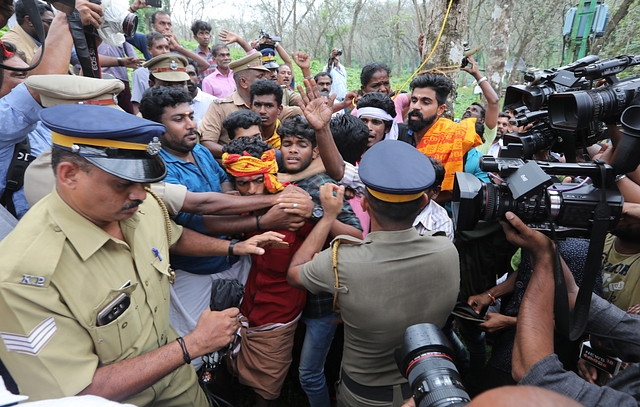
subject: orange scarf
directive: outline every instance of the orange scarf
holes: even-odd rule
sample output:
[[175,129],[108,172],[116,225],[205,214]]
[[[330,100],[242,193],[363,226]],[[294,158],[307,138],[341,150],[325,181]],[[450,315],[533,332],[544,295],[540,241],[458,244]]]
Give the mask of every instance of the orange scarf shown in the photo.
[[442,190],[447,191],[453,191],[454,177],[455,172],[460,172],[464,171],[463,164],[463,157],[471,148],[482,144],[481,138],[477,134],[475,128],[475,118],[462,120],[461,122],[457,123],[445,118],[439,118],[425,134],[417,145],[417,149],[423,153],[441,161],[445,169],[445,176],[442,186]]
[[280,137],[277,133],[277,130],[280,124],[280,120],[278,119],[277,118],[273,135],[268,139],[264,141],[275,149],[280,149],[281,145],[281,141]]
[[253,176],[263,174],[265,186],[270,193],[276,193],[284,189],[284,185],[279,181],[276,175],[278,169],[275,150],[271,149],[264,152],[260,158],[253,157],[244,151],[244,155],[223,153],[222,160],[224,168],[234,177],[242,177]]

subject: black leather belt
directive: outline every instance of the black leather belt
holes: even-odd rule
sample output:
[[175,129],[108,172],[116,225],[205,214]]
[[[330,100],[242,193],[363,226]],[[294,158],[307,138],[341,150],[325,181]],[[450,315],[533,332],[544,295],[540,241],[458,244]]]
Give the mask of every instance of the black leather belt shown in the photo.
[[[378,401],[391,402],[393,401],[393,385],[383,386],[365,386],[354,381],[348,376],[344,370],[342,370],[341,378],[346,387],[353,393],[366,399]],[[412,395],[411,389],[408,383],[401,384],[401,389],[403,400],[409,399]]]

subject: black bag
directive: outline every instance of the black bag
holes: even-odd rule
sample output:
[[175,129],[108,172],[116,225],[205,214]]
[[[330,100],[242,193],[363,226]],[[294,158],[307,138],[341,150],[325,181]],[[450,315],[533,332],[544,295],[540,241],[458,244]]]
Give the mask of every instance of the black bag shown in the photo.
[[[219,279],[213,281],[211,292],[210,307],[211,311],[221,311],[233,307],[239,307],[241,301],[244,295],[244,285],[236,279]],[[227,349],[221,349],[221,350],[202,356],[204,363],[198,372],[199,383],[207,396],[211,406],[220,406],[221,404],[231,406],[227,401],[211,392],[209,388],[217,378],[216,371],[220,366],[226,355]]]

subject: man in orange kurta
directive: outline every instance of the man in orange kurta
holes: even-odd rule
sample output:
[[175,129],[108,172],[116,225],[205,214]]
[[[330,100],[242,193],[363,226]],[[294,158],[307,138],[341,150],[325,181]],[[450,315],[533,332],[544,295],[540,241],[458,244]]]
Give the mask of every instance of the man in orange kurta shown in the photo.
[[407,130],[399,135],[400,139],[413,145],[423,153],[441,161],[446,171],[441,193],[437,201],[447,201],[451,199],[455,172],[463,171],[463,162],[464,156],[471,148],[483,144],[475,129],[475,118],[465,119],[458,123],[442,117],[446,109],[446,99],[454,85],[444,75],[432,74],[425,74],[415,78],[410,85],[412,91],[407,123]]

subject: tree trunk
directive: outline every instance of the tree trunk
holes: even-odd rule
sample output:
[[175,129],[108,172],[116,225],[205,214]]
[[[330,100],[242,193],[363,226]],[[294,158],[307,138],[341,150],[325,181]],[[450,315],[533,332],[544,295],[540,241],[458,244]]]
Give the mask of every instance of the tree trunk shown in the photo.
[[[452,90],[447,99],[447,109],[443,116],[453,118],[454,107],[457,94],[457,83],[460,63],[463,57],[464,50],[462,43],[466,35],[467,19],[467,0],[452,0],[452,5],[443,33],[431,58],[425,68],[430,69],[442,69],[453,83]],[[445,0],[431,1],[425,15],[423,31],[425,35],[425,59],[430,52],[437,40],[449,2]]]
[[491,16],[492,20],[492,27],[487,48],[487,65],[485,70],[485,74],[497,95],[500,95],[505,71],[505,65],[509,52],[509,38],[511,22],[511,10],[513,6],[513,0],[494,0],[494,10]]
[[354,12],[352,21],[351,26],[349,30],[349,34],[347,46],[344,50],[344,57],[343,64],[347,67],[352,67],[352,53],[354,37],[356,31],[356,27],[359,15],[363,7],[367,0],[357,0],[354,7]]
[[590,53],[597,56],[600,52],[604,44],[609,38],[611,34],[621,21],[628,13],[630,6],[639,0],[624,0],[620,6],[609,22],[602,37],[596,39],[592,45]]

